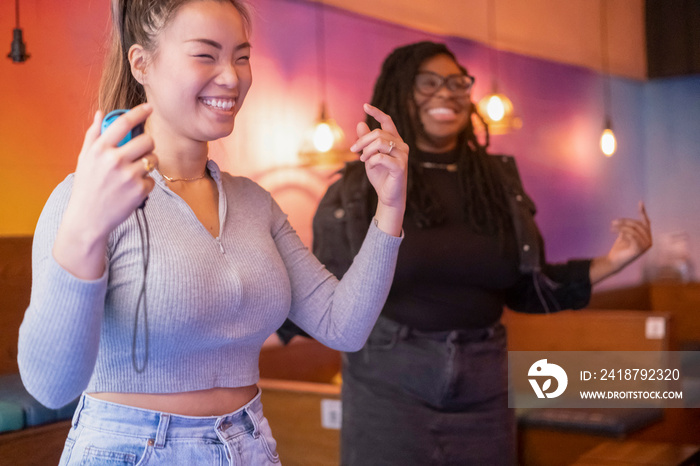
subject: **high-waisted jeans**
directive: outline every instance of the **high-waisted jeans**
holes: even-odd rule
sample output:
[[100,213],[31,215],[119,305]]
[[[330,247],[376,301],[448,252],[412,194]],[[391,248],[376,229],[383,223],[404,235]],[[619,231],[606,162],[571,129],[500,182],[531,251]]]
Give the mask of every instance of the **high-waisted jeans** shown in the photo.
[[516,463],[514,412],[508,408],[507,354],[505,330],[500,323],[484,329],[425,332],[416,331],[385,318],[380,317],[364,348],[357,353],[344,353],[342,400],[341,463],[346,466],[424,465],[469,465],[510,466]]
[[249,465],[253,466],[279,464],[275,441],[263,413],[259,390],[256,397],[239,410],[223,416],[201,417],[184,416],[147,410],[99,400],[86,395],[82,396],[73,418],[72,424],[59,465],[113,466],[130,465]]

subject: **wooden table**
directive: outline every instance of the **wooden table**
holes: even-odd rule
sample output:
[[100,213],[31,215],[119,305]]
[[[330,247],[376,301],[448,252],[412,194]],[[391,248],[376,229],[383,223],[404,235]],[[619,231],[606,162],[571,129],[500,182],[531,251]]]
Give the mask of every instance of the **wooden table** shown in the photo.
[[627,440],[625,441],[607,441],[602,443],[580,456],[573,466],[625,466],[643,465],[666,466],[680,466],[700,464],[700,447],[696,445],[681,445],[658,442],[646,442]]

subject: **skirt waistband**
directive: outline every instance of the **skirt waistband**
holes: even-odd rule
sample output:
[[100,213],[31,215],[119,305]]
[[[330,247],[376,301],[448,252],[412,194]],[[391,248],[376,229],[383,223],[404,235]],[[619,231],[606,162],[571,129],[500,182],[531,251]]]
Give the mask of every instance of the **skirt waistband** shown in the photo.
[[388,318],[380,316],[377,322],[377,326],[381,326],[384,329],[396,334],[400,339],[417,338],[443,342],[458,342],[462,343],[483,341],[499,335],[505,332],[505,328],[500,321],[490,326],[482,328],[466,329],[459,329],[440,331],[428,331],[418,330],[407,325],[399,323]]

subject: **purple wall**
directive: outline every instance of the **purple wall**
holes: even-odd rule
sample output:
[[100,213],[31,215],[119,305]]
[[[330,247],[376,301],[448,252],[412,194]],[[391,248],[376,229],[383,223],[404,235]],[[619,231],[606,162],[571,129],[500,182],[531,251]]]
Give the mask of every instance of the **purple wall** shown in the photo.
[[[682,141],[696,141],[697,111],[691,114],[693,124],[687,124],[671,137],[663,125],[650,132],[648,126],[666,120],[665,113],[671,110],[660,104],[668,90],[679,98],[700,96],[696,80],[690,79],[671,86],[612,77],[612,116],[619,147],[612,159],[604,157],[597,146],[603,123],[603,77],[594,71],[505,52],[498,52],[499,89],[511,98],[524,125],[521,130],[492,138],[492,152],[513,154],[518,160],[526,188],[538,205],[538,222],[546,241],[546,250],[550,260],[557,261],[573,257],[588,257],[606,253],[616,237],[610,231],[610,221],[621,216],[638,217],[637,204],[641,199],[647,203],[655,234],[665,232],[665,204],[674,203],[678,216],[689,210],[681,207],[687,199],[673,199],[658,190],[663,186],[653,181],[666,176],[667,167],[659,157],[658,144],[682,145]],[[370,98],[373,84],[385,56],[397,46],[424,39],[444,41],[477,79],[474,96],[477,100],[490,90],[489,48],[469,40],[437,36],[326,7],[326,53],[329,109],[349,137],[353,135],[356,122],[361,119],[361,104]],[[315,31],[315,6],[302,2],[265,0],[257,2],[253,41],[255,55],[260,54],[276,66],[279,79],[275,83],[297,94],[310,125],[316,114],[320,97],[316,84]],[[642,279],[642,265],[650,260],[648,256],[607,282],[605,286],[635,283]],[[678,157],[685,158],[697,146],[694,142],[680,151]],[[698,175],[692,174],[683,182],[691,185]],[[306,82],[305,86],[297,85],[300,75]],[[690,208],[697,215],[699,207]]]
[[645,86],[643,98],[645,106],[642,140],[646,156],[645,175],[650,210],[654,212],[656,225],[656,245],[651,254],[654,263],[664,264],[670,260],[669,255],[680,256],[687,254],[697,273],[692,277],[697,281],[698,266],[700,262],[700,76],[696,75],[655,81]]
[[[538,222],[545,236],[548,258],[555,260],[605,253],[613,240],[608,223],[618,216],[637,216],[637,200],[646,200],[655,236],[655,246],[642,262],[655,263],[669,236],[687,238],[690,259],[700,264],[700,76],[643,82],[612,78],[612,114],[620,148],[613,158],[602,157],[597,146],[603,122],[602,77],[593,71],[500,51],[498,55],[500,88],[511,97],[524,124],[520,131],[493,138],[492,151],[513,154],[517,159],[528,191],[539,205]],[[0,79],[6,91],[0,112],[0,146],[3,181],[0,188],[0,229],[5,234],[29,234],[51,189],[73,169],[93,109],[108,17],[107,3],[71,0],[52,9],[46,2],[26,2],[22,20],[32,59],[18,66],[3,58]],[[302,0],[254,0],[253,59],[254,82],[232,136],[211,145],[214,156],[228,171],[249,175],[272,186],[296,226],[309,240],[310,218],[328,180],[328,172],[299,169],[297,154],[302,135],[317,117],[320,103],[315,52],[315,4]],[[326,7],[326,45],[329,109],[351,139],[357,121],[363,119],[361,104],[369,98],[383,58],[397,46],[424,39],[444,40],[476,77],[475,100],[490,90],[490,49],[473,41],[437,36]],[[641,263],[606,282],[606,286],[641,281]],[[10,15],[0,14],[0,22],[10,28]],[[55,115],[63,116],[58,126]]]

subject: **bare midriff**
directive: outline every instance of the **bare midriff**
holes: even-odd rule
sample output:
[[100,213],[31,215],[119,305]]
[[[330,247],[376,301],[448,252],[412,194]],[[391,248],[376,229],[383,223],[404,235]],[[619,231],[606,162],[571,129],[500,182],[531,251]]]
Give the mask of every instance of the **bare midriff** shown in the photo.
[[215,388],[204,390],[164,394],[126,393],[103,392],[89,393],[88,395],[97,399],[139,408],[187,416],[218,416],[231,413],[244,406],[254,398],[258,389],[256,385],[228,388]]

